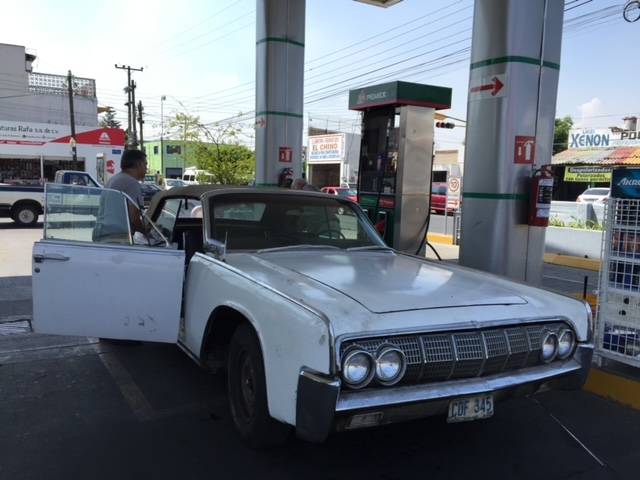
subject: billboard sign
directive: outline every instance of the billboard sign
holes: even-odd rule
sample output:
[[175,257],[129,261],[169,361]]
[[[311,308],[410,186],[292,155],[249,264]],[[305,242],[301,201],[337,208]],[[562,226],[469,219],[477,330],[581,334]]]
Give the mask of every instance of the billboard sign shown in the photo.
[[342,162],[344,159],[344,154],[345,138],[344,134],[332,134],[328,135],[310,136],[308,139],[308,163],[329,162]]
[[617,168],[613,170],[611,186],[611,196],[615,198],[640,198],[640,168]]
[[640,131],[623,130],[613,131],[610,129],[572,129],[569,134],[569,149],[583,149],[604,148],[627,147],[640,147]]
[[565,167],[564,180],[566,182],[574,182],[597,183],[607,183],[611,181],[612,175],[612,167],[601,167],[581,166],[579,167]]

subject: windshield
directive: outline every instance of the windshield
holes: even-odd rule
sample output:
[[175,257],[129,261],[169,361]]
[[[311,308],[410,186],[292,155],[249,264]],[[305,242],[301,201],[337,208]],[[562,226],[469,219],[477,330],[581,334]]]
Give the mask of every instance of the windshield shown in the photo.
[[313,248],[318,246],[344,248],[375,246],[385,246],[370,223],[348,202],[335,198],[329,198],[290,194],[231,194],[214,196],[210,200],[210,236],[218,241],[226,243],[228,250],[259,250],[288,247],[303,246]]
[[357,195],[357,191],[354,189],[341,188],[336,190],[339,196],[347,197],[348,196],[355,196]]
[[607,188],[596,188],[592,189],[589,189],[584,192],[584,195],[605,196],[609,194],[609,189]]

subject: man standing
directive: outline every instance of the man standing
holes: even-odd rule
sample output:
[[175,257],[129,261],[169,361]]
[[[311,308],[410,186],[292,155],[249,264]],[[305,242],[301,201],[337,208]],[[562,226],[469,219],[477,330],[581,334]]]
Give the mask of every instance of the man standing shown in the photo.
[[[141,186],[139,182],[144,179],[147,169],[146,155],[141,150],[125,150],[121,158],[121,171],[106,182],[105,189],[120,191],[129,197],[127,204],[129,221],[132,233],[139,232],[146,234],[147,230],[143,222],[142,213],[144,199]],[[101,197],[100,206],[94,234],[94,241],[113,243],[128,243],[128,234],[124,235],[123,229],[122,208],[105,191]]]

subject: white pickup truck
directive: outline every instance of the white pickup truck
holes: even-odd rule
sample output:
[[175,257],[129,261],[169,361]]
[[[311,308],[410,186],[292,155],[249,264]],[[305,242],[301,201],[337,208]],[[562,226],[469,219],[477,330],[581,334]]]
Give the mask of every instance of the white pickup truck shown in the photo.
[[[43,214],[44,210],[44,186],[15,185],[7,184],[0,184],[0,217],[9,217],[20,226],[30,226],[36,223],[39,215]],[[60,183],[94,187],[101,187],[97,181],[87,172],[77,171],[61,170],[56,173],[54,183]]]

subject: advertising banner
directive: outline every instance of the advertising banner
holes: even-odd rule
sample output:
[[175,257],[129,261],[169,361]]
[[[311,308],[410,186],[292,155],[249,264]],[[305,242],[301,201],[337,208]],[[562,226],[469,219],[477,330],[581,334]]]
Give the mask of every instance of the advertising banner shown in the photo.
[[626,147],[640,147],[640,132],[637,131],[625,130],[612,131],[611,129],[575,129],[570,131],[569,136],[569,149],[584,149],[603,148]]
[[[70,132],[70,125],[32,123],[30,122],[20,122],[4,121],[0,120],[0,144],[38,145],[41,145],[45,143],[69,134]],[[86,128],[78,127],[77,131],[87,130],[91,128]]]
[[613,170],[611,188],[611,196],[615,198],[640,198],[640,168],[617,168]]
[[594,167],[583,166],[579,167],[565,167],[564,181],[569,182],[600,183],[607,183],[611,181],[612,175],[612,169],[609,167]]
[[341,162],[344,158],[344,134],[333,134],[329,135],[310,136],[308,139],[308,163],[334,161]]

